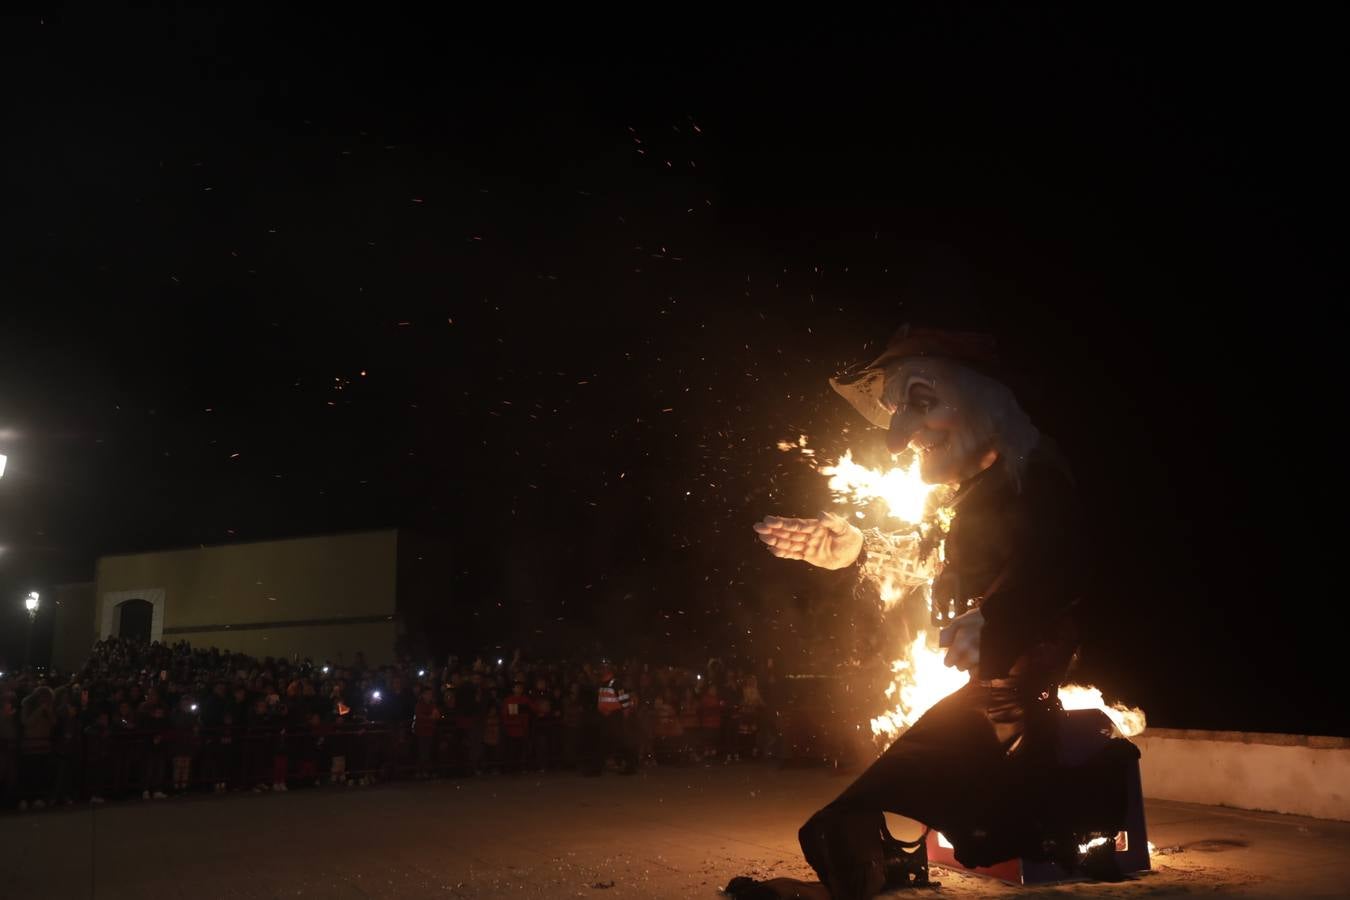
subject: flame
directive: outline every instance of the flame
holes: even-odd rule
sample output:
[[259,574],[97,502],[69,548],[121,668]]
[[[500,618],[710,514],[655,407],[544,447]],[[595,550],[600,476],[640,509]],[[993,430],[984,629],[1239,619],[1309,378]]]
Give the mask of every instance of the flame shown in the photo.
[[1126,737],[1132,737],[1143,732],[1146,726],[1145,714],[1141,709],[1128,707],[1120,703],[1108,705],[1104,702],[1102,692],[1096,687],[1070,684],[1061,686],[1058,693],[1060,702],[1065,710],[1098,709],[1107,715],[1121,734]]
[[884,471],[865,467],[854,461],[850,451],[846,451],[837,463],[820,467],[820,473],[829,478],[829,487],[837,501],[864,505],[878,498],[883,501],[890,516],[907,523],[919,523],[924,519],[927,503],[936,486],[924,483],[919,474],[919,462],[916,456],[908,468],[897,467]]
[[1092,849],[1103,844],[1107,843],[1110,838],[1104,836],[1100,836],[1089,841],[1089,842],[1079,845],[1079,850],[1080,854],[1085,855]]
[[[880,597],[887,610],[902,599],[905,589],[924,584],[931,586],[936,572],[933,559],[920,556],[921,534],[935,526],[946,529],[951,513],[940,504],[946,492],[921,480],[917,457],[907,466],[881,471],[860,465],[847,450],[836,464],[819,467],[836,501],[865,505],[880,500],[888,517],[920,527],[920,531],[895,539],[890,569],[880,575]],[[884,691],[893,708],[870,721],[872,733],[883,746],[888,746],[934,705],[969,681],[969,674],[944,665],[945,651],[937,647],[937,630],[923,628],[904,649],[904,656],[891,662],[891,683]]]
[[[883,607],[889,609],[903,597],[905,589],[927,582],[929,588],[945,556],[943,543],[939,541],[934,559],[920,558],[921,535],[927,536],[934,527],[945,533],[954,513],[946,504],[947,490],[922,482],[918,460],[882,471],[855,462],[849,450],[836,463],[818,466],[818,472],[829,479],[828,486],[837,502],[865,506],[881,500],[889,517],[917,527],[912,538],[896,539],[891,569],[878,578]],[[903,655],[891,663],[891,681],[884,694],[893,705],[889,711],[871,720],[871,730],[883,749],[901,735],[932,706],[969,682],[969,675],[944,665],[945,651],[937,647],[937,629],[923,629],[903,649]],[[1124,737],[1136,736],[1146,728],[1143,710],[1118,704],[1106,705],[1100,690],[1091,686],[1063,685],[1058,697],[1065,710],[1099,709],[1109,717]],[[781,442],[779,448],[807,453],[805,435],[795,443]]]
[[[1116,834],[1114,839],[1104,836],[1100,836],[1089,841],[1078,845],[1080,855],[1085,855],[1093,848],[1114,840],[1116,852],[1126,852],[1129,848],[1129,835],[1127,831],[1121,831]],[[1149,858],[1157,854],[1157,846],[1151,841],[1146,841],[1146,847]]]
[[944,665],[945,650],[929,646],[931,634],[935,641],[936,635],[929,631],[924,631],[911,642],[902,658],[893,661],[891,667],[893,679],[884,695],[895,704],[890,711],[871,720],[873,735],[884,740],[887,745],[901,735],[935,704],[967,683],[969,674]]

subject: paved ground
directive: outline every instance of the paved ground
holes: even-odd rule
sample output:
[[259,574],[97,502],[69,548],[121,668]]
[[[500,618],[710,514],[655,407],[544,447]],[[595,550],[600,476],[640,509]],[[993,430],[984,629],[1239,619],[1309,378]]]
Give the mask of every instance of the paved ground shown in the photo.
[[[724,768],[659,769],[629,779],[609,774],[597,780],[568,775],[486,779],[164,801],[0,817],[0,898],[264,898],[584,897],[602,900],[625,898],[712,898],[734,874],[806,876],[795,845],[796,826],[844,785],[845,779],[823,771],[785,771],[743,764]],[[1154,857],[1155,872],[1125,884],[1016,889],[949,871],[935,872],[943,887],[910,892],[914,897],[966,897],[1086,895],[1105,898],[1210,895],[1272,897],[1350,897],[1350,878],[1341,873],[1350,858],[1350,824],[1154,801],[1149,806],[1150,837],[1162,852]]]

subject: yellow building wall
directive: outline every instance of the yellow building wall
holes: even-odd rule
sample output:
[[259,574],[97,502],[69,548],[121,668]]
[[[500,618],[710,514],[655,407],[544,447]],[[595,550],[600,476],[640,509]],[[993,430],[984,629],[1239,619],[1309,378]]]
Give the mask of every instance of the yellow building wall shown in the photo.
[[[370,621],[396,612],[398,531],[386,530],[108,557],[98,562],[96,628],[99,635],[109,634],[116,604],[135,595],[155,604],[154,635],[165,642],[188,640],[195,645],[223,647],[261,655],[333,658],[340,651],[364,650],[373,662],[392,654],[394,621]],[[363,621],[342,623],[343,618]]]
[[165,635],[164,640],[171,642],[186,640],[194,646],[213,647],[257,657],[307,658],[318,664],[325,662],[350,664],[358,652],[363,653],[368,664],[381,665],[392,662],[396,636],[396,622],[385,622],[293,627],[273,629],[218,630],[207,632],[181,632]]

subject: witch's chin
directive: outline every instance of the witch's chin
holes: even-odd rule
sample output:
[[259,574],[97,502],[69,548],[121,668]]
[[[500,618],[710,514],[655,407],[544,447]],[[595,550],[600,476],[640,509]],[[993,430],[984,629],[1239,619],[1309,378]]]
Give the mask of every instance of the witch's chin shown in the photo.
[[945,482],[939,475],[925,468],[920,468],[920,478],[925,484],[932,485],[939,485]]
[[922,481],[927,484],[934,485],[950,484],[960,479],[955,477],[948,466],[943,465],[937,460],[931,461],[925,458],[921,460],[919,473]]

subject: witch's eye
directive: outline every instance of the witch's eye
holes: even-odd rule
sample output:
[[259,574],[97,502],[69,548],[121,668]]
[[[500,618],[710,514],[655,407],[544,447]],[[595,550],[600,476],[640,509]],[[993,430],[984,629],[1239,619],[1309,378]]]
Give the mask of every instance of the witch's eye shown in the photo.
[[933,409],[937,401],[936,395],[927,387],[920,385],[916,385],[909,391],[905,404],[906,408],[925,414]]

